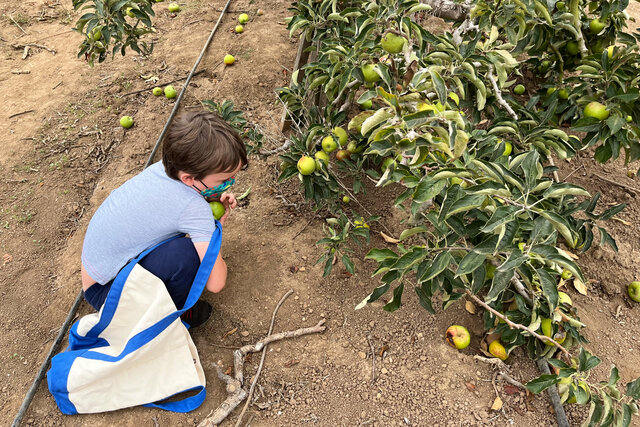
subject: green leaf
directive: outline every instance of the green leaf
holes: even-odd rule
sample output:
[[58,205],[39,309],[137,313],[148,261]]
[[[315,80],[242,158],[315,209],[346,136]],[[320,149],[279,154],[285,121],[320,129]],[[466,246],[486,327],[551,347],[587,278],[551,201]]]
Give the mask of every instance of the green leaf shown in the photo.
[[370,250],[365,257],[365,259],[371,259],[376,261],[380,263],[381,262],[388,259],[393,259],[398,258],[398,255],[390,249],[379,249],[375,248]]
[[482,265],[486,259],[486,255],[478,253],[474,251],[469,251],[465,256],[460,262],[457,269],[455,278],[472,272]]
[[379,299],[383,295],[387,292],[390,286],[388,283],[386,283],[376,288],[361,302],[355,307],[355,311],[356,310],[363,308],[366,304],[371,303]]
[[614,134],[618,132],[626,123],[625,119],[621,117],[616,115],[612,115],[606,120],[607,125],[611,131],[611,134]]
[[536,394],[541,392],[554,385],[557,384],[560,378],[558,376],[551,374],[544,374],[539,377],[532,380],[525,384],[526,388],[531,392]]
[[407,229],[403,230],[399,237],[399,240],[403,240],[407,239],[407,238],[420,233],[428,232],[430,230],[427,228],[422,226],[418,226],[410,229]]
[[501,226],[515,218],[515,214],[522,209],[515,206],[510,205],[506,206],[501,206],[496,209],[491,217],[483,227],[482,227],[481,231],[486,233],[490,233],[494,231],[497,227]]
[[397,260],[395,264],[391,266],[391,269],[398,270],[404,270],[412,268],[414,266],[425,257],[426,251],[425,247],[414,247],[408,252],[403,255]]
[[574,248],[576,243],[575,239],[570,226],[566,219],[562,217],[554,212],[550,211],[540,211],[540,215],[547,219],[562,236],[569,247]]
[[422,178],[420,182],[416,188],[413,197],[413,201],[417,203],[423,203],[431,199],[440,193],[446,185],[446,180],[439,180],[437,181],[427,175]]
[[401,304],[401,299],[403,291],[404,284],[400,284],[399,286],[394,289],[392,299],[382,308],[388,312],[393,312],[400,308]]
[[447,218],[458,213],[470,210],[476,208],[480,207],[486,198],[484,195],[466,195],[452,204],[445,217]]
[[637,379],[631,382],[627,383],[626,388],[626,395],[636,400],[640,400],[640,378],[637,378]]
[[430,74],[433,82],[439,99],[443,106],[445,105],[447,98],[447,88],[444,80],[440,74],[434,69],[429,69]]
[[491,287],[489,291],[485,297],[485,301],[488,303],[495,301],[502,292],[506,289],[514,275],[514,270],[502,271],[497,269],[494,274]]
[[618,252],[618,248],[615,239],[611,236],[609,234],[604,228],[600,227],[598,227],[598,229],[600,233],[601,239],[600,244],[602,247],[605,243],[607,244],[613,249],[617,252]]
[[346,269],[350,274],[354,274],[355,270],[354,269],[354,265],[350,258],[346,255],[343,255],[342,258],[342,262]]
[[620,378],[618,370],[616,366],[612,365],[609,376],[608,383],[610,385],[616,385]]
[[536,270],[540,279],[540,281],[544,296],[546,297],[549,303],[550,311],[553,312],[557,306],[559,298],[556,281],[546,269],[542,268]]
[[552,184],[543,194],[543,198],[550,198],[561,197],[566,195],[570,195],[590,197],[590,194],[584,189],[578,186],[566,183]]
[[427,283],[423,283],[422,287],[415,287],[414,289],[419,298],[419,301],[422,307],[432,314],[435,314],[435,311],[432,305],[430,296],[428,294],[425,289],[428,285]]
[[378,110],[371,116],[365,119],[362,124],[361,131],[361,135],[365,136],[374,128],[380,124],[384,122],[390,118],[396,116],[383,108]]
[[430,265],[422,275],[422,277],[419,277],[420,282],[426,282],[431,280],[438,275],[443,271],[453,262],[453,258],[451,254],[447,251],[442,251],[435,257],[433,261]]

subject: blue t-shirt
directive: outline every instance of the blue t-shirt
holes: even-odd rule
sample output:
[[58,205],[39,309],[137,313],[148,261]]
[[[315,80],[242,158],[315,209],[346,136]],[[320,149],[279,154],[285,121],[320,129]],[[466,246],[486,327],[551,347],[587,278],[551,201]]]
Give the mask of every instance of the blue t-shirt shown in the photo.
[[161,162],[157,162],[138,174],[110,193],[91,219],[84,240],[82,255],[82,263],[89,275],[98,283],[105,284],[116,276],[121,268],[143,251],[177,234],[187,233],[194,243],[210,241],[215,227],[215,222],[209,205],[197,190],[167,175]]

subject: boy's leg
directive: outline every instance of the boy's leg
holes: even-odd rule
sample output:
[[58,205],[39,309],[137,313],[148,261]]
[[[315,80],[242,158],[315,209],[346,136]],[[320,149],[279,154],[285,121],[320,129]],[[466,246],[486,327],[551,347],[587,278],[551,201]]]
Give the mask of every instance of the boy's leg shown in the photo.
[[190,238],[182,237],[170,241],[159,246],[143,258],[139,263],[144,268],[158,277],[164,282],[170,295],[178,309],[181,309],[184,305],[200,264],[200,259]]

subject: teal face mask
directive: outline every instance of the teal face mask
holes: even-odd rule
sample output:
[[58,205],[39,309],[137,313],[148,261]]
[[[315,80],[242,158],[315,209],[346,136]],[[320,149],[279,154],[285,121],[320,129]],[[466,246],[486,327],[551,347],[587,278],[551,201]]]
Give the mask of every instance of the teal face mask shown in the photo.
[[197,180],[206,188],[203,190],[199,190],[197,187],[193,186],[196,190],[198,190],[203,197],[208,198],[219,198],[223,192],[230,188],[235,182],[235,177],[233,176],[223,182],[219,185],[212,188],[209,187],[200,180]]

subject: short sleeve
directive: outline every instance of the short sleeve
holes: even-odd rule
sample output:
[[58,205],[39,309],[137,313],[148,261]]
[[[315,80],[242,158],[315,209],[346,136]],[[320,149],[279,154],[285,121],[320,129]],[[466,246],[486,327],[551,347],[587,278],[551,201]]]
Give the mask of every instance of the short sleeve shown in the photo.
[[207,202],[203,199],[195,199],[185,207],[180,217],[178,227],[179,231],[188,234],[193,242],[209,242],[216,228],[216,224],[211,210]]

